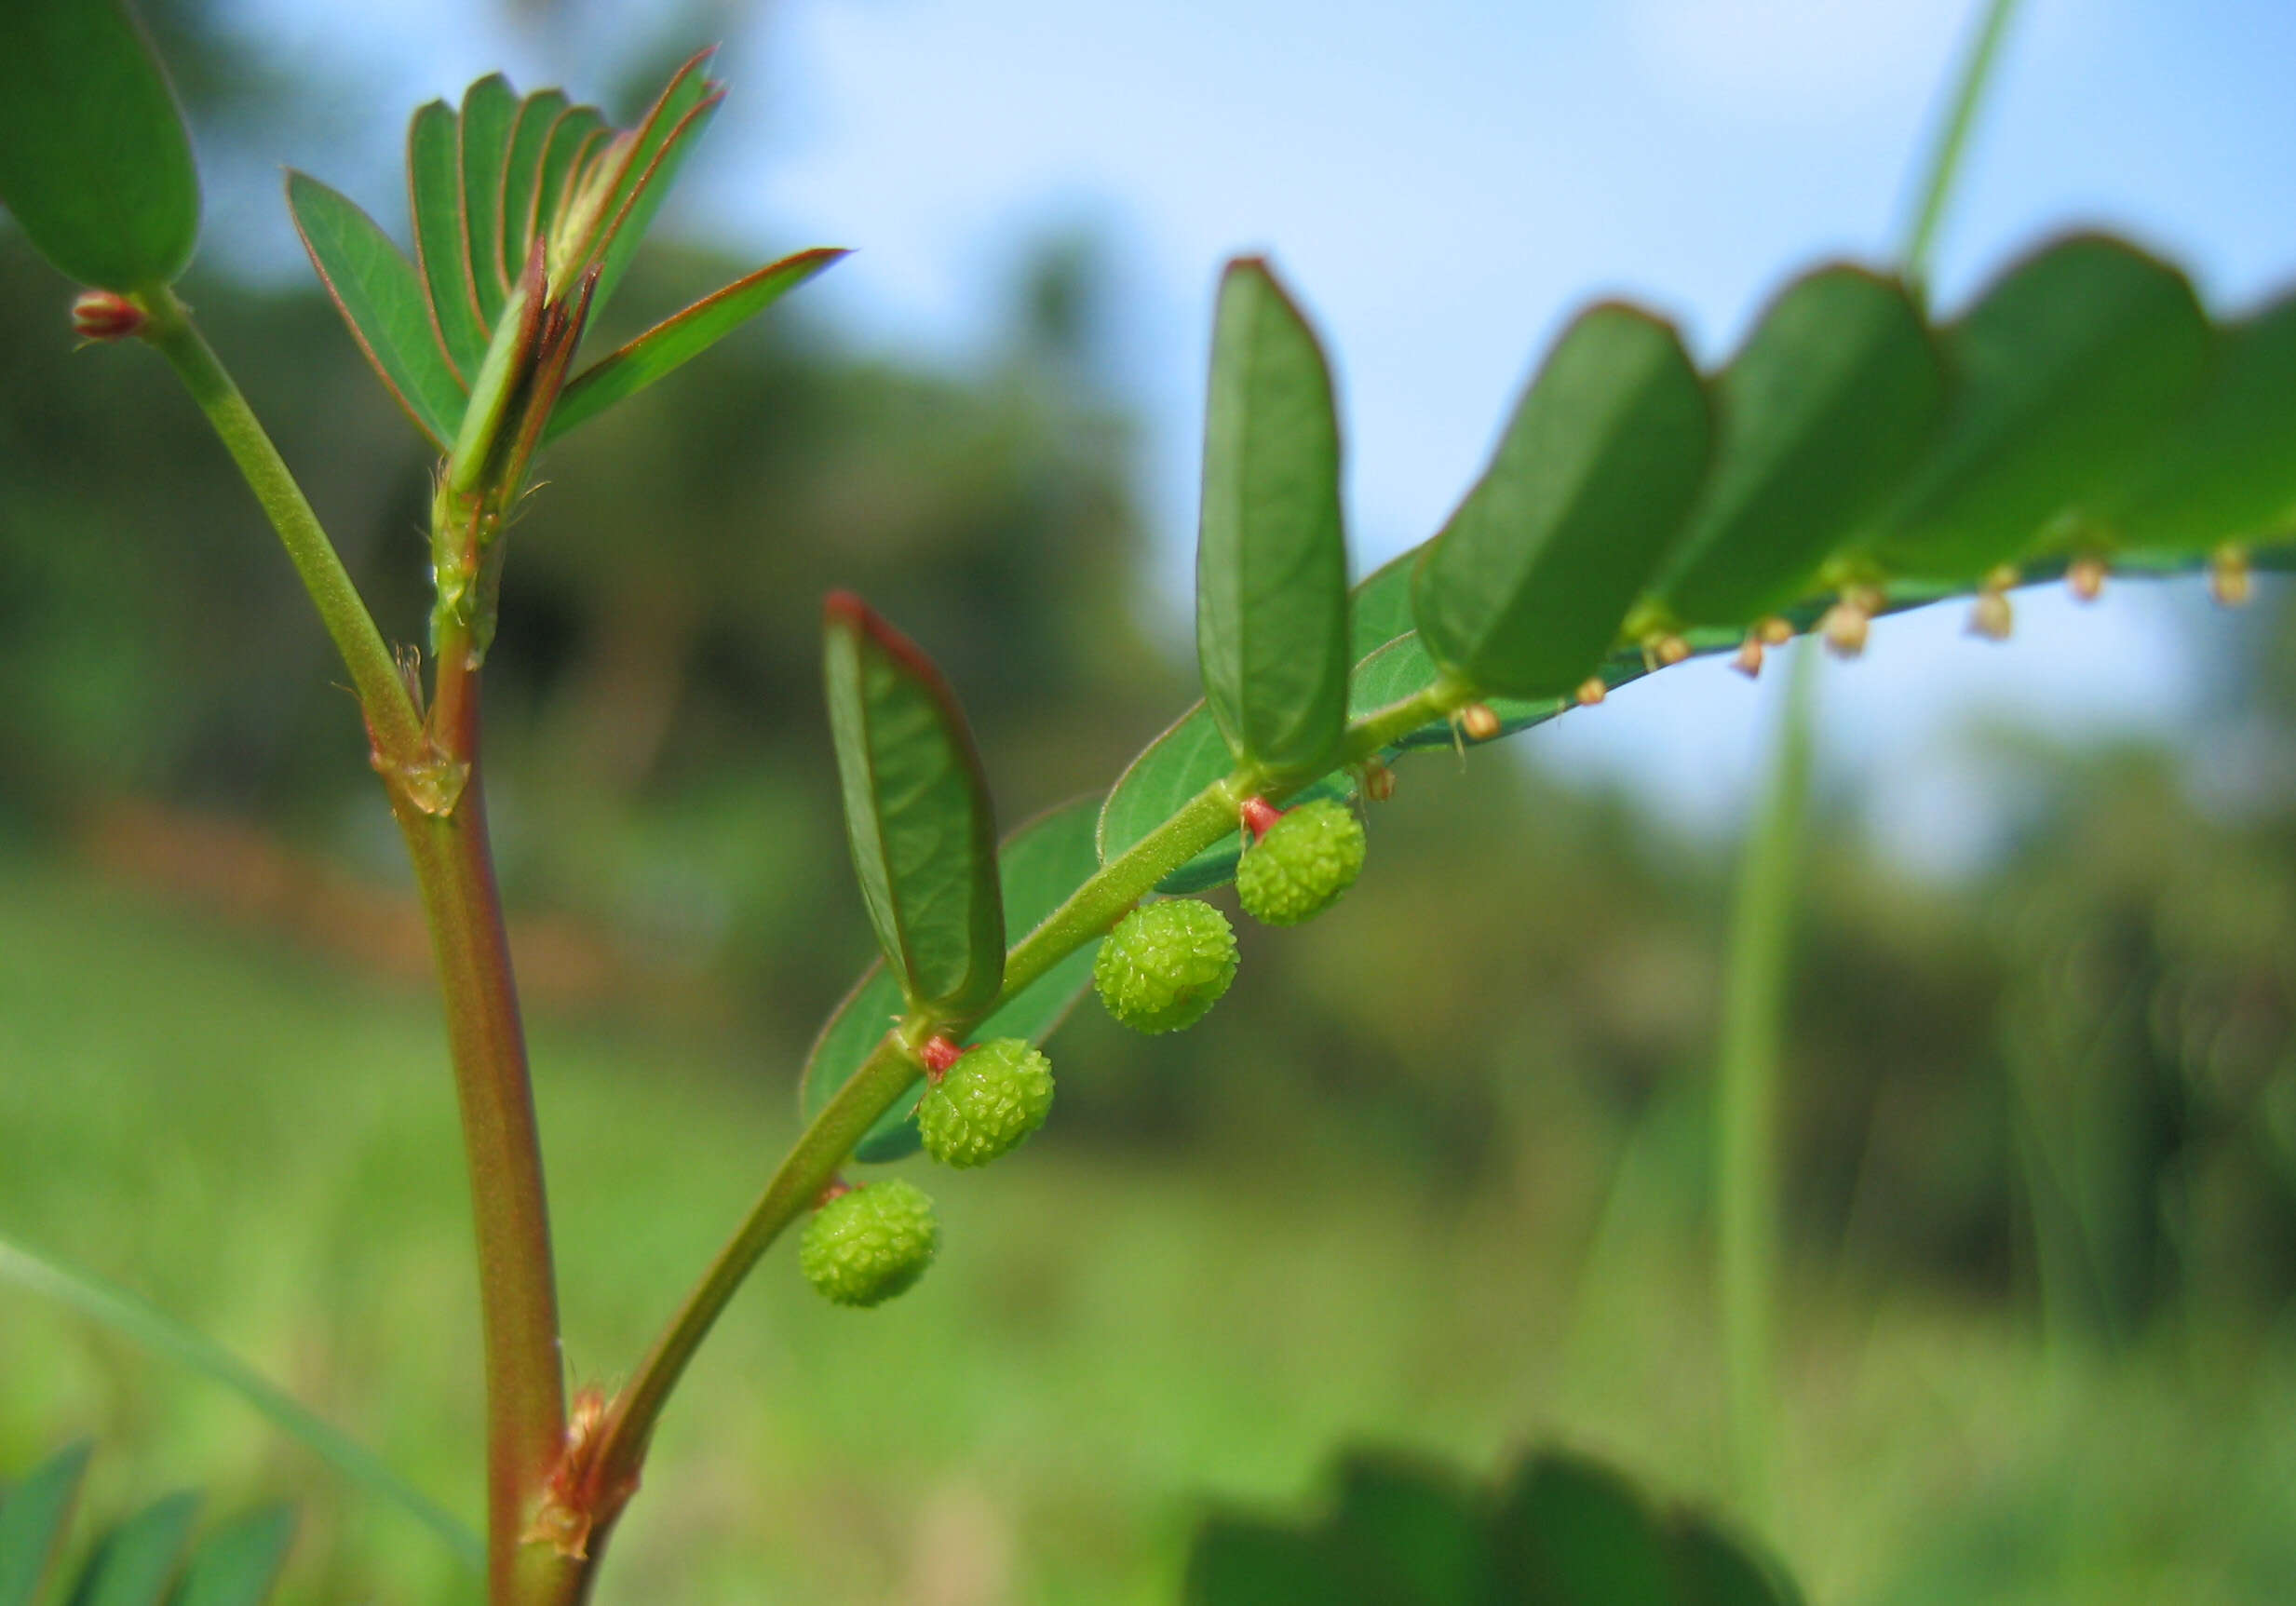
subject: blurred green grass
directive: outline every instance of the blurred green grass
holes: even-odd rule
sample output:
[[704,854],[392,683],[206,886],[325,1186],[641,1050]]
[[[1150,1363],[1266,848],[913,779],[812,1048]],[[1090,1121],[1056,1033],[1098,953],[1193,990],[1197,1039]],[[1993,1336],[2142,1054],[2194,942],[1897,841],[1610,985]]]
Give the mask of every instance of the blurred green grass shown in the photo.
[[[945,1213],[944,1259],[916,1291],[876,1314],[838,1312],[811,1298],[777,1250],[730,1314],[674,1407],[601,1590],[603,1602],[1155,1602],[1173,1599],[1192,1518],[1208,1499],[1301,1509],[1338,1445],[1367,1440],[1439,1453],[1484,1474],[1527,1441],[1558,1439],[1613,1457],[1668,1496],[1728,1504],[1699,1167],[1701,1091],[1661,1096],[1615,1154],[1562,1154],[1583,1132],[1533,1139],[1516,1163],[1448,1182],[1377,1161],[1314,1122],[1168,1150],[1064,1141],[1060,1115],[1030,1148],[981,1176],[925,1175]],[[478,1509],[475,1303],[452,1102],[433,1003],[64,865],[0,859],[0,1234],[128,1285],[242,1354],[459,1511]],[[1821,1602],[2279,1602],[2296,1579],[2296,1329],[2179,1314],[2114,1356],[2041,1339],[2028,1316],[1940,1286],[1871,1287],[1806,1265],[1790,1276],[1778,1543]],[[545,1019],[534,1037],[574,1380],[613,1382],[710,1252],[791,1134],[790,1064],[758,1064],[739,1043]],[[227,1505],[281,1492],[304,1512],[288,1599],[425,1602],[471,1598],[435,1541],[269,1432],[236,1401],[61,1310],[0,1288],[0,1472],[84,1431],[106,1440],[92,1497],[100,1507],[177,1483],[209,1484]],[[1054,1041],[1062,1074],[1089,1078],[1090,1021]]]

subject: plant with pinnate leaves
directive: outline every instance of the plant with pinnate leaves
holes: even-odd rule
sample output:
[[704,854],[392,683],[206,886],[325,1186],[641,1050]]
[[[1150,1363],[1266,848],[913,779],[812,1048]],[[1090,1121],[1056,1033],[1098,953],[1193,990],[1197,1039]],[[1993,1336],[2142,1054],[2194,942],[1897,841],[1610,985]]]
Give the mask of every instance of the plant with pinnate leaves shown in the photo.
[[[1231,263],[1217,293],[1197,561],[1196,634],[1204,695],[1100,795],[1055,808],[1004,838],[957,695],[912,641],[850,594],[825,606],[825,684],[854,870],[882,954],[817,1038],[800,1084],[806,1126],[723,1250],[619,1389],[566,1395],[533,1098],[485,827],[477,715],[509,520],[552,440],[681,365],[837,256],[811,250],[757,271],[594,361],[579,348],[720,93],[696,57],[627,131],[552,90],[520,97],[498,75],[415,114],[409,142],[413,257],[336,191],[291,173],[287,198],[314,265],[376,372],[439,458],[430,534],[437,591],[427,655],[386,645],[293,480],[171,288],[197,239],[196,177],[165,79],[129,16],[109,0],[27,0],[0,19],[0,194],[31,240],[87,290],[74,321],[88,340],[142,339],[170,362],[211,419],[277,530],[347,666],[436,937],[479,1226],[488,1399],[490,1590],[498,1606],[584,1599],[668,1400],[704,1336],[766,1249],[803,1219],[804,1275],[840,1303],[871,1305],[914,1283],[941,1245],[928,1199],[905,1180],[853,1183],[843,1171],[927,1149],[954,1166],[983,1164],[1033,1132],[1052,1100],[1041,1042],[1091,981],[1118,1018],[1149,1032],[1192,1024],[1229,984],[1236,953],[1223,916],[1186,896],[1236,880],[1248,912],[1287,925],[1328,907],[1363,867],[1363,814],[1406,753],[1480,744],[1600,700],[1610,687],[1697,654],[1729,652],[1750,676],[1772,649],[1812,628],[1850,655],[1880,614],[1962,595],[1980,634],[2006,632],[2014,586],[2060,575],[2086,597],[2107,574],[2206,572],[2226,603],[2296,538],[2296,298],[2228,324],[2210,320],[2180,270],[2128,243],[2091,233],[2044,243],[1945,319],[1886,268],[1831,263],[1787,284],[1726,365],[1702,373],[1664,319],[1618,303],[1581,312],[1537,367],[1487,468],[1433,539],[1349,586],[1333,387],[1317,337],[1266,262]],[[1727,1577],[1732,1599],[1787,1599],[1789,1588],[1702,1528],[1663,1529],[1633,1518],[1649,1545],[1621,1555],[1654,1577]],[[1599,1479],[1550,1468],[1541,1499],[1640,1511]],[[1230,1544],[1200,1576],[1258,1576]],[[1357,1542],[1301,1552],[1294,1585]]]

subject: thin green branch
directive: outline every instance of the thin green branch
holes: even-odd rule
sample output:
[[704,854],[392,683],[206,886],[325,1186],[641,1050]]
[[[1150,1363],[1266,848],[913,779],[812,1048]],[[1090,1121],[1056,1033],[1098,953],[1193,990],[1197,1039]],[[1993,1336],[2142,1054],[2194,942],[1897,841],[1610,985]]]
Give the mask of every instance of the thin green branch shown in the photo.
[[1772,1469],[1769,1449],[1779,1202],[1777,1139],[1781,1048],[1811,763],[1814,691],[1819,660],[1813,641],[1806,639],[1792,655],[1786,702],[1781,709],[1768,792],[1743,862],[1732,929],[1722,1026],[1715,1127],[1718,1237],[1730,1452],[1740,1508],[1758,1521],[1767,1517]]
[[[688,1363],[749,1273],[790,1224],[817,1198],[872,1125],[921,1075],[916,1047],[934,1031],[959,1031],[974,1021],[912,1019],[885,1036],[800,1136],[748,1214],[612,1406],[588,1488],[596,1522],[590,1547],[595,1554],[636,1480],[655,1423]],[[1008,953],[1001,993],[974,1019],[984,1019],[1076,949],[1105,931],[1166,876],[1237,828],[1240,803],[1263,789],[1258,777],[1241,772],[1210,784],[1146,836],[1106,864]],[[1405,735],[1472,701],[1472,689],[1447,681],[1351,725],[1341,749],[1340,767],[1365,761]]]
[[273,525],[344,661],[379,752],[401,763],[413,763],[422,752],[421,716],[383,637],[304,493],[237,387],[173,292],[163,287],[149,295],[143,337],[168,360],[209,419]]
[[0,1277],[65,1305],[153,1351],[170,1357],[234,1394],[281,1432],[297,1440],[345,1476],[414,1517],[474,1572],[484,1566],[485,1550],[479,1537],[412,1485],[370,1450],[317,1415],[221,1345],[134,1294],[89,1274],[70,1269],[17,1244],[0,1238]]
[[1996,72],[2004,41],[2020,0],[1991,0],[1964,61],[1946,116],[1935,136],[1899,257],[1908,280],[1919,281],[1926,276],[1936,238],[1961,174],[1963,158],[1984,95]]

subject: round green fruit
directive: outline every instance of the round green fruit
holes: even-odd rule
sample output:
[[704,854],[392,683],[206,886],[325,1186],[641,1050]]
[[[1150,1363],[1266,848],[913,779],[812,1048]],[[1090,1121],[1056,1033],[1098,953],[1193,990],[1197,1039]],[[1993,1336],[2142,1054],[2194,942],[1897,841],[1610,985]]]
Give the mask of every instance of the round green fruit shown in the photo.
[[1094,965],[1094,982],[1102,1003],[1118,1021],[1146,1033],[1161,1033],[1182,1029],[1199,1019],[1226,991],[1238,966],[1236,938],[1226,918],[1211,905],[1196,899],[1170,899],[1137,907],[1119,921],[1102,943]]
[[891,1179],[851,1189],[820,1207],[806,1224],[800,1246],[800,1266],[805,1277],[821,1295],[840,1305],[871,1307],[907,1289],[920,1278],[938,1250],[939,1234],[931,1200],[921,1189],[902,1180]]
[[1236,872],[1236,890],[1244,910],[1263,924],[1281,926],[1301,924],[1329,906],[1356,881],[1364,862],[1366,843],[1362,824],[1352,810],[1334,800],[1319,799],[1300,805],[1283,814],[1243,855]]
[[1043,1125],[1053,1100],[1054,1086],[1048,1058],[1022,1039],[1004,1038],[978,1045],[966,1051],[924,1094],[916,1112],[925,1148],[935,1159],[955,1167],[981,1167],[1018,1145]]

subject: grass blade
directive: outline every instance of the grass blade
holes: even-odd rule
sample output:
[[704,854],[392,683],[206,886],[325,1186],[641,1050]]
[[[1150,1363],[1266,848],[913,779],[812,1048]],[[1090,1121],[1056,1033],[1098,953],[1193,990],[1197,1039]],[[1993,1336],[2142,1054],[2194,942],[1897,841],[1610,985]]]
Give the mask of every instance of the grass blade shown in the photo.
[[220,1345],[133,1294],[86,1273],[71,1270],[0,1237],[0,1279],[56,1301],[159,1354],[165,1355],[235,1394],[277,1428],[301,1443],[348,1478],[405,1510],[430,1530],[474,1571],[483,1568],[484,1549],[477,1535],[395,1472],[374,1453],[321,1419]]

